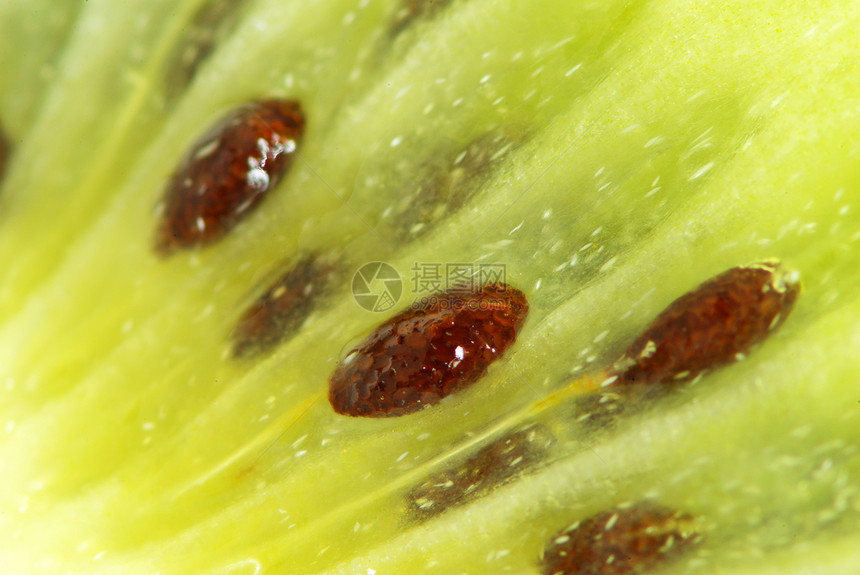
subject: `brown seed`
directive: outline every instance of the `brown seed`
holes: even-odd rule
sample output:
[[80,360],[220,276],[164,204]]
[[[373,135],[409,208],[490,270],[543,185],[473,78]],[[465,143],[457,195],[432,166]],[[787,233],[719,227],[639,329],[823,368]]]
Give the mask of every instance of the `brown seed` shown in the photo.
[[395,14],[390,29],[390,35],[394,37],[398,35],[418,20],[425,18],[431,18],[446,8],[451,2],[451,0],[402,0],[401,6]]
[[338,275],[339,266],[332,259],[311,255],[301,259],[271,285],[242,315],[233,334],[233,357],[243,357],[267,350],[290,337],[298,330],[313,310],[319,299],[325,295]]
[[198,71],[211,54],[216,46],[234,29],[242,6],[246,0],[209,0],[202,3],[196,13],[183,29],[182,40],[168,59],[171,63],[167,69],[165,77],[165,95],[168,102],[172,102],[180,96],[195,77]]
[[9,155],[10,149],[10,145],[8,140],[3,129],[2,124],[0,124],[0,180],[1,182],[4,173],[7,160]]
[[796,275],[785,272],[775,261],[733,268],[707,281],[675,301],[649,325],[615,364],[614,375],[618,377],[611,385],[646,384],[690,380],[706,370],[718,367],[743,356],[754,345],[762,341],[787,318],[800,292],[800,285]]
[[410,167],[410,172],[395,179],[404,182],[398,185],[402,191],[398,200],[384,216],[391,223],[397,236],[405,240],[414,240],[431,231],[436,224],[455,213],[470,201],[481,190],[481,185],[515,145],[516,141],[513,131],[490,130],[474,139],[464,147],[441,151],[431,154],[428,160],[416,170]]
[[481,497],[542,459],[554,439],[547,429],[538,425],[519,431],[485,446],[455,469],[446,470],[433,475],[410,491],[408,495],[408,504],[412,515],[419,519],[426,520],[450,508],[465,504]]
[[648,503],[640,503],[630,507],[622,507],[595,515],[553,536],[544,549],[541,563],[543,575],[625,575],[644,572],[679,556],[700,540],[700,536],[692,529],[694,519],[689,515]]
[[448,291],[433,297],[427,306],[407,310],[381,325],[340,363],[330,380],[329,401],[336,412],[349,416],[388,417],[415,412],[477,381],[515,340],[528,312],[528,305],[523,292],[504,284],[491,284],[472,292]]
[[155,249],[163,256],[176,250],[213,242],[226,234],[258,205],[268,191],[274,187],[290,165],[303,135],[305,120],[298,102],[285,100],[265,100],[241,106],[220,122],[192,148],[168,183],[160,207],[161,215],[156,234]]

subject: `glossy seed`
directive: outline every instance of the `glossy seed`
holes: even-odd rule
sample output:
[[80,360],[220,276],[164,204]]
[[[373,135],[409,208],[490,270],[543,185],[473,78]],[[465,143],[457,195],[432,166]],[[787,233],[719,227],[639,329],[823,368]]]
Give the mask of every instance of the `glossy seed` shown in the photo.
[[800,285],[796,274],[786,272],[774,261],[759,264],[733,268],[707,281],[675,301],[661,314],[652,323],[615,364],[613,385],[648,384],[693,379],[706,370],[718,367],[742,357],[754,345],[762,341],[787,318],[800,292]]
[[408,504],[412,515],[419,519],[428,519],[452,507],[459,506],[479,498],[513,477],[525,471],[532,465],[541,460],[554,440],[549,431],[541,426],[534,426],[527,429],[516,432],[484,447],[458,467],[435,474],[411,490],[408,495]]
[[453,290],[432,297],[427,306],[407,310],[381,325],[340,363],[331,377],[329,395],[330,403],[336,412],[352,416],[381,417],[397,416],[417,411],[477,381],[515,340],[528,312],[528,305],[523,292],[503,284],[490,284],[480,289],[464,293]]
[[621,507],[595,515],[563,531],[552,536],[545,548],[542,557],[542,574],[547,575],[625,575],[645,572],[676,558],[700,541],[700,537],[693,528],[694,521],[691,516],[648,503],[642,503],[629,507]]
[[158,253],[166,255],[179,249],[210,243],[225,235],[257,206],[267,191],[274,187],[290,165],[303,135],[305,122],[300,106],[296,101],[266,100],[245,105],[232,112],[196,143],[169,181],[159,206],[160,218],[156,234],[155,248]]
[[317,303],[327,292],[338,275],[338,266],[332,259],[311,255],[301,259],[271,285],[245,312],[240,319],[233,333],[233,357],[245,357],[267,350],[294,335],[314,309]]

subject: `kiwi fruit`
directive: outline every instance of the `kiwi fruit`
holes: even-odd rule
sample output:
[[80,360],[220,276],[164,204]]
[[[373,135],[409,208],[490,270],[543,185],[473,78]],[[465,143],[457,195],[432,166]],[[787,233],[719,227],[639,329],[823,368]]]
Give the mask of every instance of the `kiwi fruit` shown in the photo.
[[[860,572],[860,393],[856,382],[860,341],[860,116],[856,32],[860,8],[851,3],[426,0],[173,0],[61,2],[0,0],[0,166],[0,564],[4,573],[362,574],[629,573],[838,574]],[[530,310],[513,343],[470,385],[421,410],[397,417],[365,418],[336,413],[327,399],[331,374],[359,342],[437,287],[449,270],[490,270],[526,296]],[[752,348],[661,393],[627,391],[595,381],[669,304],[729,268],[773,260],[804,284],[790,315]],[[300,102],[306,125],[292,162],[260,202],[216,241],[162,253],[152,248],[166,189],[199,139],[237,108],[270,98]],[[356,301],[356,273],[370,262],[384,262],[401,277],[398,298],[391,278],[370,277],[366,289],[391,298],[371,312]],[[237,327],[261,301],[270,317],[251,328]],[[241,342],[244,328],[266,345]],[[590,548],[588,562],[569,558]]]

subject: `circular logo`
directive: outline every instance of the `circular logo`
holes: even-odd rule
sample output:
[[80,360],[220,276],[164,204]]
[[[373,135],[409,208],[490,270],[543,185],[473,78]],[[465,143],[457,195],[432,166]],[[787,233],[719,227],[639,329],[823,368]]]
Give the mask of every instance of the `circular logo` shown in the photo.
[[373,312],[386,312],[396,305],[402,294],[403,287],[400,275],[394,267],[384,262],[370,262],[359,268],[353,277],[352,284],[352,294],[357,304],[364,309]]

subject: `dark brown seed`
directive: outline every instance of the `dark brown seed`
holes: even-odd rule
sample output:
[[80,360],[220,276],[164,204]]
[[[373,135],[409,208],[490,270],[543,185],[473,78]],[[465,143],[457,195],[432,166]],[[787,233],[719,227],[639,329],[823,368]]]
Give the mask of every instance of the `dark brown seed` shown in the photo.
[[0,180],[1,182],[4,173],[6,164],[9,154],[10,149],[10,145],[8,140],[3,129],[2,123],[0,126]]
[[363,343],[349,353],[336,369],[330,380],[329,400],[336,412],[351,416],[384,417],[403,415],[436,403],[446,396],[477,381],[515,340],[528,312],[528,305],[523,292],[503,284],[491,284],[472,292],[448,291],[431,298],[427,306],[405,311],[379,326]]
[[274,187],[290,165],[303,135],[305,123],[299,102],[283,100],[266,100],[245,105],[232,112],[195,144],[167,185],[160,207],[161,214],[156,236],[155,248],[158,253],[166,255],[176,250],[212,242],[226,234],[258,205],[268,191]]
[[244,357],[269,349],[293,335],[301,326],[314,309],[316,304],[327,292],[338,275],[339,266],[330,258],[322,258],[315,255],[302,258],[267,289],[242,315],[233,334],[233,357]]
[[554,440],[549,431],[540,426],[534,426],[525,430],[519,431],[492,443],[483,448],[455,469],[447,470],[432,476],[411,490],[408,495],[408,504],[412,515],[421,520],[428,519],[450,508],[468,503],[481,497],[542,459]]
[[619,508],[593,516],[553,536],[545,548],[542,557],[542,572],[546,575],[625,575],[644,572],[675,558],[687,551],[701,538],[693,529],[693,517],[648,503],[641,503],[631,507]]
[[451,0],[403,0],[401,6],[395,14],[390,29],[390,36],[397,36],[415,22],[423,18],[431,18],[446,8],[451,2]]
[[239,9],[245,0],[210,0],[203,3],[183,31],[182,40],[169,60],[171,64],[166,73],[165,93],[167,101],[171,102],[184,92],[195,76],[199,69],[208,58],[217,44],[229,34],[235,26]]
[[417,174],[410,174],[403,185],[404,194],[385,216],[395,224],[395,233],[403,239],[417,239],[431,230],[436,223],[458,211],[472,199],[497,162],[501,161],[514,145],[514,140],[508,134],[493,130],[480,136],[452,154],[441,153],[420,168]]
[[766,262],[749,266],[733,268],[709,280],[675,301],[661,314],[652,323],[615,364],[614,373],[617,378],[611,385],[646,384],[690,380],[706,370],[717,367],[744,356],[753,345],[762,341],[787,318],[801,290],[796,274],[786,273],[777,263]]

